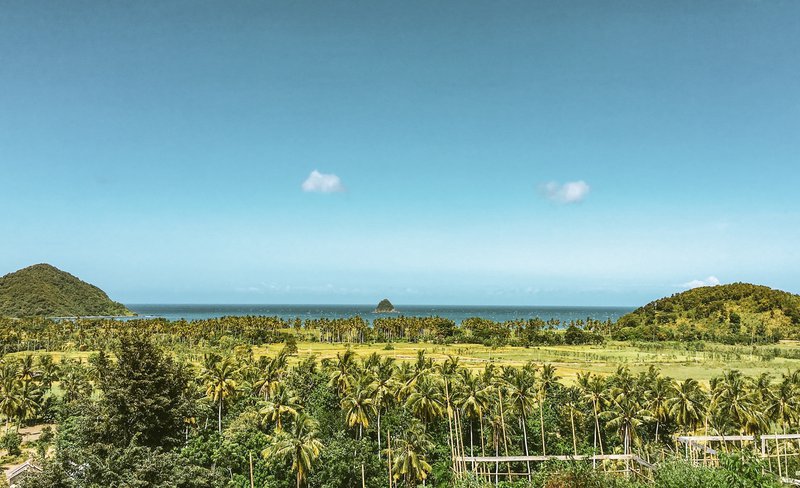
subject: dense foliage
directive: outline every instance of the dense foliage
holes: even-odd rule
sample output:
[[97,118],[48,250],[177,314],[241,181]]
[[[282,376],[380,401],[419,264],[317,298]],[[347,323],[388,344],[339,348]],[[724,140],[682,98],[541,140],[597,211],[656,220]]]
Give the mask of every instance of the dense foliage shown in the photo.
[[0,318],[0,351],[4,353],[29,350],[100,350],[120,336],[132,331],[146,332],[158,338],[159,344],[172,348],[211,347],[231,348],[237,345],[253,345],[284,342],[292,340],[338,343],[401,342],[470,343],[497,346],[507,345],[528,346],[543,344],[595,344],[603,342],[603,336],[609,334],[611,323],[586,319],[564,324],[554,320],[544,321],[537,319],[497,322],[476,318],[466,319],[459,328],[452,320],[439,317],[413,317],[397,316],[376,318],[371,324],[360,317],[332,319],[287,320],[276,317],[252,316],[228,316],[194,321],[168,321],[164,319],[134,319],[125,321],[112,319],[79,319],[71,320],[31,319],[21,320]]
[[[800,426],[800,373],[751,378],[730,370],[704,386],[693,380],[675,381],[654,369],[634,375],[624,367],[605,377],[585,372],[572,385],[562,382],[551,365],[528,363],[518,367],[469,368],[454,357],[436,363],[421,350],[414,360],[404,362],[374,354],[362,358],[344,347],[333,360],[295,359],[287,349],[274,356],[255,357],[248,346],[204,355],[197,364],[173,359],[142,334],[127,333],[118,339],[112,353],[94,353],[87,364],[68,359],[54,362],[51,355],[6,357],[0,365],[0,412],[11,435],[21,425],[56,419],[58,426],[54,452],[44,463],[44,472],[29,479],[26,486],[79,487],[97,486],[228,487],[290,487],[340,488],[397,486],[488,487],[498,481],[504,487],[567,487],[714,486],[777,487],[770,471],[793,472],[799,468],[796,443],[768,447],[769,463],[751,455],[762,443],[725,444],[707,469],[681,462],[683,451],[674,451],[673,435],[686,433],[749,434],[796,431]],[[632,472],[629,461],[607,461],[600,464],[531,463],[529,476],[506,482],[507,472],[526,473],[530,469],[522,462],[483,464],[476,468],[454,460],[463,455],[573,454],[633,453],[663,466],[653,473],[654,479],[613,475],[610,471]]]
[[800,339],[800,296],[763,286],[741,283],[697,288],[654,301],[620,318],[613,336],[620,339],[667,340],[709,340],[730,343],[755,343],[774,342],[783,338]]
[[0,316],[17,317],[44,316],[56,317],[75,316],[109,316],[132,315],[122,304],[112,301],[102,290],[48,264],[37,264],[0,277]]

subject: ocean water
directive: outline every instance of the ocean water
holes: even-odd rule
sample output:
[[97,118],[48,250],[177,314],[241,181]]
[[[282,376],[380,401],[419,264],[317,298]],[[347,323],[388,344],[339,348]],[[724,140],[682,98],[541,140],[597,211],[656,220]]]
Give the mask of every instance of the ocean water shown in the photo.
[[[128,308],[143,317],[159,317],[171,320],[192,320],[214,318],[224,316],[239,316],[250,315],[275,316],[285,319],[293,319],[344,318],[358,315],[370,322],[376,317],[387,316],[394,316],[399,314],[373,314],[375,305],[234,305],[158,304],[128,304]],[[615,320],[634,309],[630,307],[572,307],[550,306],[527,307],[517,306],[452,306],[420,305],[395,305],[400,314],[408,316],[439,316],[453,320],[457,324],[469,317],[479,317],[501,322],[510,320],[539,318],[545,320],[555,319],[564,322],[590,318],[604,321],[608,319]]]

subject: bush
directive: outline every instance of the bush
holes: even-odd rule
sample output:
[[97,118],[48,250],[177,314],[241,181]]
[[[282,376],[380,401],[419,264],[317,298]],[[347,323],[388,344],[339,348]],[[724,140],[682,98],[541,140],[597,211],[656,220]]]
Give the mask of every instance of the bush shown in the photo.
[[0,439],[0,448],[6,449],[9,456],[16,456],[21,454],[21,446],[22,440],[21,436],[17,433],[13,431],[7,431]]

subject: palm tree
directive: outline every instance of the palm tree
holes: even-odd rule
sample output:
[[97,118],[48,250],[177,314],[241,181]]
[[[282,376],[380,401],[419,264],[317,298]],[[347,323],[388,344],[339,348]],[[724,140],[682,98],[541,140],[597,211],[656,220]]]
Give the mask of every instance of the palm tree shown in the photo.
[[43,355],[38,358],[38,368],[41,373],[41,377],[42,383],[47,390],[50,391],[52,387],[52,383],[58,378],[58,366],[54,362],[52,356],[48,355]]
[[370,388],[365,378],[360,381],[357,381],[349,393],[341,400],[341,405],[345,412],[346,420],[349,427],[358,426],[358,440],[362,438],[364,428],[368,428],[370,414],[375,414],[376,410]]
[[448,358],[440,365],[436,367],[441,376],[444,387],[444,395],[448,429],[448,444],[450,448],[454,472],[459,473],[459,465],[457,461],[457,453],[462,453],[463,437],[454,435],[458,427],[458,411],[454,408],[455,398],[455,383],[459,380],[460,362],[459,358],[448,354]]
[[713,402],[717,409],[716,413],[719,420],[723,422],[727,421],[730,427],[741,433],[745,432],[750,422],[754,420],[756,412],[753,407],[752,397],[748,388],[748,381],[740,371],[736,370],[724,372],[712,392]]
[[318,422],[304,413],[300,413],[289,430],[279,432],[270,438],[271,445],[261,452],[265,459],[279,459],[292,458],[292,470],[296,475],[296,487],[300,488],[312,470],[324,446],[318,438]]
[[357,367],[355,360],[355,354],[351,349],[347,349],[342,353],[337,353],[337,359],[336,366],[330,377],[329,385],[335,387],[340,397],[344,397],[346,393],[350,388],[353,381],[354,374]]
[[603,452],[602,438],[599,419],[601,406],[605,399],[607,385],[603,379],[586,371],[586,373],[577,375],[577,380],[579,387],[583,393],[583,398],[591,404],[595,422],[593,446],[595,456],[597,452],[597,446],[599,445],[601,456]]
[[262,408],[259,413],[261,414],[265,421],[274,423],[276,432],[280,432],[283,428],[283,418],[288,416],[291,420],[297,417],[299,412],[302,408],[299,397],[282,383],[277,383],[270,398]]
[[648,409],[656,420],[655,436],[655,440],[658,441],[660,424],[666,420],[669,414],[668,400],[672,391],[672,379],[665,377],[659,375],[652,379],[650,388],[646,391],[647,405]]
[[34,380],[39,374],[35,367],[34,363],[34,359],[31,354],[27,354],[18,360],[18,376],[21,381],[26,382],[30,382]]
[[544,406],[548,392],[556,386],[559,378],[556,374],[555,368],[551,364],[546,364],[542,367],[538,387],[538,394],[540,417],[541,436],[542,444],[542,454],[546,456],[545,431],[543,415]]
[[576,430],[575,423],[575,415],[583,415],[580,409],[581,401],[581,394],[580,390],[574,387],[570,387],[566,389],[566,398],[565,405],[569,412],[573,446],[573,451],[576,456],[578,455]]
[[[774,386],[774,390],[771,396],[771,400],[766,407],[765,414],[778,425],[779,425],[783,434],[786,434],[787,426],[792,425],[800,412],[798,408],[797,391],[797,387],[791,375],[783,374],[780,382]],[[780,447],[776,438],[777,455],[779,472],[779,476],[782,476],[782,469],[780,453]],[[784,446],[784,464],[788,461]]]
[[256,391],[260,394],[264,395],[264,400],[269,400],[270,396],[276,390],[277,386],[281,381],[287,367],[288,357],[286,353],[282,351],[276,357],[271,359],[263,357],[259,358],[258,366],[260,373],[254,384]]
[[236,371],[231,358],[227,357],[221,360],[217,357],[207,356],[204,361],[205,366],[201,373],[206,389],[206,394],[210,399],[218,404],[218,432],[222,433],[222,415],[224,402],[235,395],[237,390],[237,384],[235,380]]
[[413,391],[421,377],[428,373],[432,366],[432,360],[426,357],[426,350],[417,350],[417,360],[413,363],[404,363],[398,371],[398,377],[402,379],[401,385],[398,390],[398,397],[403,398],[407,398]]
[[485,386],[480,376],[472,374],[469,370],[462,370],[459,386],[454,396],[454,400],[457,406],[464,414],[470,422],[470,455],[473,456],[474,440],[473,441],[474,432],[474,420],[478,419],[480,426],[481,447],[482,455],[485,455],[484,449],[483,420],[485,412],[489,409],[491,394],[490,388]]
[[642,407],[639,398],[635,395],[628,394],[616,387],[612,393],[612,402],[611,409],[605,413],[609,418],[607,425],[612,428],[618,429],[622,435],[624,454],[631,454],[631,442],[637,438],[636,429],[645,421],[652,419],[650,412]]
[[65,401],[72,402],[87,397],[92,394],[92,388],[87,379],[87,375],[85,370],[79,363],[71,361],[62,361],[59,367],[61,380],[60,385],[65,393]]
[[678,383],[673,386],[673,393],[666,403],[669,413],[682,428],[684,433],[688,434],[696,429],[700,422],[705,417],[707,398],[701,387],[697,381],[690,378]]
[[377,417],[378,445],[378,454],[380,458],[381,446],[381,419],[382,413],[386,400],[393,397],[396,391],[396,383],[393,377],[395,371],[394,358],[386,357],[377,362],[373,369],[375,375],[370,388],[373,404],[376,410]]
[[405,403],[406,408],[415,416],[427,424],[433,420],[442,416],[445,410],[444,401],[444,397],[440,383],[437,379],[426,374],[420,377],[416,382],[416,386],[413,391],[408,397]]
[[19,422],[17,426],[29,419],[33,418],[36,414],[40,407],[41,399],[42,394],[40,388],[34,383],[30,381],[22,381],[19,386],[19,390],[17,406],[17,414]]
[[6,432],[8,432],[11,419],[17,415],[21,401],[21,394],[22,382],[18,376],[18,370],[15,363],[3,363],[0,367],[0,411],[6,419]]
[[[511,403],[513,409],[521,418],[523,434],[524,453],[527,457],[529,454],[527,432],[527,413],[533,406],[537,393],[535,389],[535,380],[533,372],[529,369],[524,368],[520,369],[510,369],[508,373],[509,377],[506,382],[506,388],[509,402]],[[530,462],[526,460],[527,470],[530,477]]]
[[420,422],[414,421],[403,433],[401,437],[397,438],[393,447],[391,455],[393,460],[393,478],[398,481],[402,478],[408,487],[415,487],[418,480],[425,481],[432,468],[425,458],[425,453],[433,447],[433,443],[429,439],[424,427]]

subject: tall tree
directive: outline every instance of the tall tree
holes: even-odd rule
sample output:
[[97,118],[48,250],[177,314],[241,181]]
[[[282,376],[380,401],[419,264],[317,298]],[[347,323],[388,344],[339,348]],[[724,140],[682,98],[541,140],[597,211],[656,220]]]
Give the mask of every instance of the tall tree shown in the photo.
[[296,476],[296,487],[300,488],[314,467],[324,446],[318,437],[318,423],[305,413],[301,413],[293,423],[291,428],[275,434],[271,439],[271,444],[262,452],[262,456],[267,459],[281,459],[290,458],[292,462],[292,470]]
[[558,384],[559,377],[557,376],[555,368],[549,364],[545,364],[542,368],[539,378],[538,387],[538,398],[540,417],[540,423],[542,446],[542,454],[546,456],[545,430],[543,412],[549,391]]
[[150,447],[167,447],[177,445],[183,441],[183,421],[187,407],[189,378],[187,370],[167,356],[148,338],[141,334],[124,335],[115,350],[117,362],[109,365],[108,370],[101,378],[98,384],[102,392],[101,406],[107,416],[110,440],[115,444],[126,445],[136,436],[138,444]]
[[236,370],[231,358],[227,357],[213,361],[206,361],[206,365],[201,373],[206,389],[206,394],[208,398],[217,403],[218,409],[218,432],[222,433],[222,416],[224,403],[235,395],[237,391],[237,384],[235,380]]
[[291,421],[296,418],[302,409],[301,400],[292,390],[282,383],[278,383],[272,390],[272,394],[260,412],[266,422],[275,423],[275,429],[278,433],[283,429],[284,417]]

